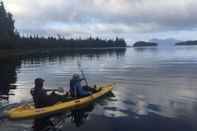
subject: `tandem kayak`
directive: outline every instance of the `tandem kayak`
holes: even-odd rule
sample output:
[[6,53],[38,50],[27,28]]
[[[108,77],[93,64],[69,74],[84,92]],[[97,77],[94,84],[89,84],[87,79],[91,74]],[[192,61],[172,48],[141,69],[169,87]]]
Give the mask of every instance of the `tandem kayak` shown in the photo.
[[40,117],[50,115],[61,111],[65,111],[77,108],[78,107],[84,106],[92,102],[98,98],[106,94],[107,93],[112,91],[112,84],[108,84],[110,85],[105,85],[98,88],[100,88],[98,92],[92,94],[92,95],[81,98],[76,99],[67,101],[65,102],[58,102],[58,103],[51,106],[49,106],[41,108],[35,108],[33,104],[27,104],[13,108],[9,110],[6,112],[6,116],[10,119],[16,120],[19,119],[27,119]]

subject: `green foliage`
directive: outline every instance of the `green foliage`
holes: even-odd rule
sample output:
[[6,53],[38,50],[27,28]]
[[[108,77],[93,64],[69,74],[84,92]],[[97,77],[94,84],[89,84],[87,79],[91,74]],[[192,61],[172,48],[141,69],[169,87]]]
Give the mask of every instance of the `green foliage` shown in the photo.
[[14,37],[15,35],[15,30],[13,17],[11,13],[7,12],[6,11],[4,7],[4,6],[3,2],[0,2],[0,38],[3,39],[10,39]]

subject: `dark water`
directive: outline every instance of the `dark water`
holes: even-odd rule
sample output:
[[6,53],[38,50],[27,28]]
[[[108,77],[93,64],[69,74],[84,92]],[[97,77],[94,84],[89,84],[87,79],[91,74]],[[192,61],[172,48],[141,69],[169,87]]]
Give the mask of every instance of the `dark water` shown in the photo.
[[[59,54],[48,56],[44,55],[40,57],[36,56],[32,57],[14,58],[0,61],[0,68],[1,72],[0,76],[1,94],[15,94],[2,101],[3,104],[9,104],[18,103],[32,100],[29,92],[33,85],[34,78],[41,77],[46,80],[45,86],[48,88],[64,87],[68,90],[69,80],[73,73],[79,72],[77,65],[77,61],[81,62],[90,85],[98,84],[99,85],[107,83],[115,83],[113,92],[116,97],[107,96],[101,99],[92,105],[76,110],[48,118],[43,118],[35,120],[15,121],[3,120],[0,124],[0,130],[18,131],[25,130],[32,130],[36,127],[34,130],[40,130],[45,128],[74,131],[80,130],[93,131],[91,130],[100,131],[132,131],[196,131],[197,112],[197,47],[194,46],[190,47],[155,48],[128,48],[127,50],[111,51],[107,50],[103,51],[85,51],[78,53],[73,53]],[[8,87],[13,88],[8,91]]]

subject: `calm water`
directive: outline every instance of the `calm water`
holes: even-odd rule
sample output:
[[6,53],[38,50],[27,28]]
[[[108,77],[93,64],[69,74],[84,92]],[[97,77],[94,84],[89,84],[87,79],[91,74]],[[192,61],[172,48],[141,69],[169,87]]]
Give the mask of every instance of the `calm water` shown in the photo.
[[[11,104],[27,101],[31,101],[30,90],[33,86],[33,80],[37,77],[41,77],[46,80],[45,87],[49,88],[64,87],[68,90],[69,80],[73,73],[79,72],[77,61],[80,61],[90,84],[91,85],[97,84],[99,85],[107,83],[115,83],[113,92],[115,97],[106,96],[106,97],[91,105],[83,109],[76,110],[52,117],[50,119],[56,126],[60,130],[79,131],[77,130],[96,131],[123,131],[121,130],[130,131],[189,131],[196,131],[197,112],[197,47],[193,46],[194,47],[176,47],[160,49],[162,48],[128,48],[127,50],[115,51],[83,51],[85,52],[70,55],[66,54],[62,54],[49,56],[36,57],[14,58],[10,60],[3,60],[0,62],[1,72],[0,79],[1,85],[1,89],[4,94],[9,92],[15,94],[8,98],[8,103]],[[50,123],[49,118],[43,118],[40,120],[35,120],[15,121],[3,120],[0,124],[0,130],[20,131],[25,130],[34,130],[31,128],[38,125],[42,127],[49,127]],[[4,88],[9,86],[7,85],[16,86],[16,89],[6,90]]]

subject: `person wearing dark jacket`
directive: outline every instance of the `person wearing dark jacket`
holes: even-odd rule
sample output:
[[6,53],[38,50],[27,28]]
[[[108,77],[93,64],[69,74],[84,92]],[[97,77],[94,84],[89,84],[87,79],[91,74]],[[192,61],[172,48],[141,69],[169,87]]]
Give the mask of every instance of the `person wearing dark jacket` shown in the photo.
[[31,89],[31,95],[32,95],[35,107],[38,108],[49,106],[54,104],[60,101],[64,101],[66,100],[66,96],[62,95],[59,95],[53,92],[53,93],[49,95],[47,94],[47,90],[43,88],[44,83],[44,79],[40,78],[37,78],[37,80],[36,78],[34,82],[35,86],[35,87]]

